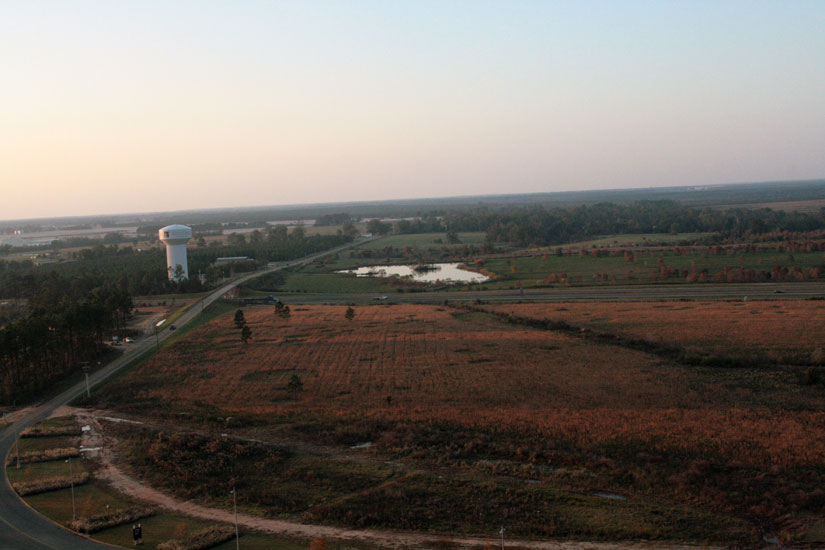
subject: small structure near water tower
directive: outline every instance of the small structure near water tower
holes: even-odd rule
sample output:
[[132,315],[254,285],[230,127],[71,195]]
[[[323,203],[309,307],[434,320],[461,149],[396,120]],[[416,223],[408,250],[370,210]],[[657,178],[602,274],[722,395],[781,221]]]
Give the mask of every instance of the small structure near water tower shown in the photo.
[[176,281],[189,278],[188,270],[186,242],[192,238],[192,231],[190,227],[182,225],[170,225],[159,229],[159,239],[166,245],[167,253],[167,268],[169,280]]

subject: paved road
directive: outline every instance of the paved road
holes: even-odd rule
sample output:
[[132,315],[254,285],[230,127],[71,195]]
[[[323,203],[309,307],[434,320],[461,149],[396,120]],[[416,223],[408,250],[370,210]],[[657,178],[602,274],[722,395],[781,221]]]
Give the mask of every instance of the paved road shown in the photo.
[[523,294],[515,290],[507,290],[401,293],[386,294],[386,300],[380,300],[380,293],[360,294],[285,294],[280,296],[286,303],[307,304],[329,303],[334,304],[357,303],[439,303],[445,301],[473,301],[478,299],[486,301],[544,301],[611,300],[615,301],[651,299],[718,299],[722,298],[737,299],[792,298],[825,297],[825,287],[822,283],[762,284],[723,284],[632,286],[624,287],[581,287],[525,290]]
[[[4,471],[3,478],[0,482],[0,550],[91,550],[112,549],[110,545],[91,541],[62,528],[25,505],[11,488]],[[68,403],[85,392],[85,382],[80,382],[55,397],[37,406],[0,433],[0,455],[4,460],[14,446],[17,436],[21,431],[46,418],[57,408]],[[310,262],[326,255],[338,252],[363,241],[359,241],[294,261],[284,263],[240,277],[212,292],[198,303],[193,304],[184,314],[175,321],[176,326],[183,326],[191,321],[207,306],[236,286],[252,278],[277,270]],[[105,367],[90,375],[90,384],[94,386],[127,365],[134,358],[155,346],[155,338],[145,338],[139,342],[126,348],[125,354]],[[157,334],[161,342],[172,335],[171,331],[165,330]]]

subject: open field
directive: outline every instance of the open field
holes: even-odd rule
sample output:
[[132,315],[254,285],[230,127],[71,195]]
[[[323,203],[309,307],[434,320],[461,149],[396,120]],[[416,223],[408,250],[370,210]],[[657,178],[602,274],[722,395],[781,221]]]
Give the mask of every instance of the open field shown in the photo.
[[825,276],[825,253],[816,249],[792,251],[781,245],[748,250],[718,247],[687,247],[671,249],[650,249],[576,250],[566,249],[562,252],[483,259],[483,268],[497,274],[499,279],[487,286],[506,288],[543,286],[563,284],[586,285],[672,283],[733,282],[755,282],[766,281],[791,283],[795,281],[818,280]]
[[484,242],[485,236],[485,232],[462,232],[457,234],[460,242],[458,243],[449,243],[445,233],[432,233],[412,234],[392,235],[376,239],[359,247],[360,249],[377,250],[381,250],[387,247],[403,248],[408,246],[412,248],[437,248],[452,247],[463,244],[480,246]]
[[821,208],[825,207],[825,199],[819,198],[818,199],[791,201],[782,201],[739,204],[713,205],[717,209],[724,209],[738,207],[745,207],[749,209],[754,209],[769,208],[773,210],[779,210],[787,212],[796,212],[809,213],[818,212]]
[[565,244],[564,247],[569,248],[573,247],[628,246],[670,245],[685,242],[691,243],[701,239],[714,236],[714,233],[652,233],[650,234],[632,234],[608,235],[593,239]]
[[[825,398],[819,385],[802,383],[798,367],[723,368],[680,363],[653,352],[595,340],[551,327],[535,328],[483,312],[434,306],[402,305],[358,307],[353,320],[344,318],[345,306],[294,307],[290,320],[276,318],[271,308],[245,309],[253,339],[244,345],[229,315],[217,318],[97,393],[98,405],[176,423],[183,421],[222,432],[245,433],[256,439],[279,441],[275,446],[233,445],[202,435],[173,434],[159,439],[155,432],[120,427],[134,470],[176,495],[225,505],[226,484],[232,480],[256,491],[244,505],[265,514],[284,514],[309,521],[358,526],[493,533],[504,520],[514,536],[616,539],[641,538],[726,541],[755,540],[757,532],[777,532],[786,540],[811,539],[825,503],[821,487],[825,479]],[[786,317],[769,318],[778,334],[797,325],[781,325]],[[731,315],[719,317],[718,331],[731,331]],[[307,451],[302,445],[319,445],[328,450],[319,454]],[[293,378],[303,387],[290,389]],[[198,450],[212,448],[207,457]]]
[[596,303],[512,304],[484,307],[492,311],[535,319],[567,322],[576,329],[583,328],[615,334],[622,337],[682,347],[689,353],[709,353],[719,356],[753,358],[755,362],[766,359],[779,363],[816,366],[825,363],[822,349],[825,344],[825,301],[816,300],[686,302],[626,302]]
[[820,237],[797,241],[728,245],[692,245],[697,241],[712,234],[703,233],[614,235],[576,243],[537,249],[509,250],[497,242],[497,253],[489,255],[480,252],[485,233],[460,234],[462,244],[452,245],[432,242],[445,237],[441,234],[397,235],[375,239],[349,251],[284,274],[284,278],[267,288],[273,292],[355,293],[383,293],[408,289],[409,285],[373,278],[356,278],[335,271],[371,265],[463,262],[494,278],[482,285],[491,289],[506,289],[548,287],[561,285],[592,286],[669,283],[781,282],[816,281],[825,278],[825,244]]
[[276,282],[266,287],[270,292],[349,293],[375,293],[384,294],[422,287],[427,285],[390,280],[378,277],[359,277],[349,274],[340,274],[335,271],[370,265],[389,264],[410,264],[452,261],[462,261],[470,255],[478,252],[478,248],[484,240],[485,234],[480,232],[458,234],[460,243],[448,243],[444,233],[392,235],[371,240],[344,253],[334,255],[321,262],[315,262],[294,270],[289,270]]

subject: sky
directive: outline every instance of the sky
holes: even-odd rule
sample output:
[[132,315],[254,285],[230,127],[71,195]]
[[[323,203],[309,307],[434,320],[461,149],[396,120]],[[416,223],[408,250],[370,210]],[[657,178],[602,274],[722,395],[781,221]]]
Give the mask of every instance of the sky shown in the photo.
[[825,0],[494,1],[471,0],[339,1],[1,0],[0,5],[0,219],[463,195],[666,186],[825,178]]

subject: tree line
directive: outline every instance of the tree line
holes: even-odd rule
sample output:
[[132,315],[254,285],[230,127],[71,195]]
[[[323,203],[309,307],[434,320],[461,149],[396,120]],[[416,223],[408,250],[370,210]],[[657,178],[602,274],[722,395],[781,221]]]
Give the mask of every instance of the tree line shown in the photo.
[[825,208],[813,213],[788,212],[766,208],[757,209],[737,208],[720,209],[688,207],[671,200],[646,200],[626,204],[604,203],[563,208],[542,206],[498,208],[481,207],[470,210],[449,212],[439,215],[434,212],[413,220],[401,220],[390,222],[373,219],[367,222],[367,231],[379,235],[435,232],[486,232],[488,247],[492,243],[506,243],[516,246],[563,244],[601,235],[701,232],[717,233],[720,239],[741,237],[776,232],[807,232],[825,229]]
[[95,361],[106,349],[103,342],[106,337],[121,330],[133,308],[131,294],[113,284],[99,284],[101,280],[95,277],[81,277],[68,280],[54,273],[39,279],[36,287],[26,287],[25,292],[28,302],[28,316],[6,324],[0,330],[0,404],[18,403],[35,395],[57,380],[80,370],[83,363]]
[[[246,269],[253,269],[272,261],[286,261],[319,252],[351,241],[351,237],[343,235],[317,236],[284,236],[276,229],[268,236],[265,232],[260,240],[248,239],[236,240],[236,244],[221,246],[190,246],[188,253],[190,279],[177,282],[169,280],[166,265],[165,251],[160,247],[139,251],[131,247],[104,246],[100,245],[74,252],[73,261],[37,266],[30,261],[0,261],[0,299],[14,299],[29,300],[50,277],[57,277],[70,286],[76,286],[90,280],[96,281],[95,286],[116,285],[132,295],[143,295],[185,292],[199,292],[208,288],[230,273],[231,266],[214,266],[218,257],[247,257],[252,259]],[[196,276],[200,271],[205,275],[205,284]]]

